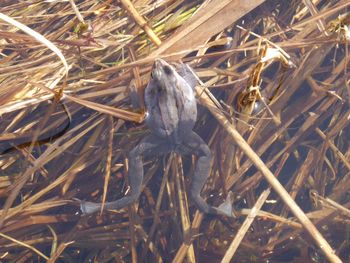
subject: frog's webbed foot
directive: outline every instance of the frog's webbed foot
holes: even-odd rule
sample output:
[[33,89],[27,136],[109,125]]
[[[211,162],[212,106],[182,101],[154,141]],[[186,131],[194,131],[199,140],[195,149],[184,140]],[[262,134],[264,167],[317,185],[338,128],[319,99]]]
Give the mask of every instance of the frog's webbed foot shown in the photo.
[[102,203],[96,203],[84,201],[80,201],[80,209],[83,214],[91,214],[100,210],[101,210]]
[[83,200],[81,200],[77,198],[73,198],[73,199],[80,207],[80,211],[81,209],[82,214],[90,214],[99,211],[101,208],[101,204],[99,203],[88,202]]
[[216,213],[222,215],[224,215],[230,217],[236,217],[233,211],[232,206],[234,200],[233,199],[233,193],[230,191],[227,196],[226,200],[220,206],[216,207],[214,207],[214,210],[216,210]]

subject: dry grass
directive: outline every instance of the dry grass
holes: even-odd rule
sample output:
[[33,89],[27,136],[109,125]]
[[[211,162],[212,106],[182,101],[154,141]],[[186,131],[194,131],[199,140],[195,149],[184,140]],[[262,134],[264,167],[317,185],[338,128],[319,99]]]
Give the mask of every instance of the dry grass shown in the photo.
[[[312,1],[233,1],[229,0],[195,1],[175,0],[153,1],[144,0],[132,1],[30,1],[2,0],[0,4],[0,119],[0,198],[2,206],[0,217],[0,262],[7,262],[63,262],[158,262],[181,261],[216,262],[261,262],[265,260],[272,262],[327,262],[318,238],[306,231],[282,199],[293,198],[344,262],[350,261],[349,225],[350,213],[350,150],[349,65],[350,17],[345,15],[350,5],[348,0]],[[210,203],[217,205],[232,191],[235,196],[236,219],[201,215],[186,195],[195,163],[194,158],[174,156],[145,161],[145,184],[142,196],[137,204],[121,211],[104,211],[101,215],[81,216],[75,198],[92,201],[115,200],[124,194],[127,186],[124,180],[127,170],[126,154],[148,131],[142,124],[144,109],[132,109],[128,88],[138,90],[141,97],[153,60],[158,56],[173,61],[182,61],[190,64],[203,83],[199,90],[200,101],[213,113],[201,106],[195,129],[210,146],[213,156],[211,176],[203,192]],[[278,190],[269,192],[264,170],[233,140],[232,129],[237,129],[256,153],[282,184],[289,195],[282,195]],[[44,39],[20,30],[5,15],[31,28]],[[269,46],[276,56],[272,60],[262,50]],[[252,109],[257,105],[261,108],[260,112]]]

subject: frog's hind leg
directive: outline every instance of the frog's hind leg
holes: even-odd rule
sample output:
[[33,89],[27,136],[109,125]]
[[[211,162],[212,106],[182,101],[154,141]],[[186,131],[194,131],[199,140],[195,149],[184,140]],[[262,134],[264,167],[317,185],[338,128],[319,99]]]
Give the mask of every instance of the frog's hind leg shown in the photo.
[[202,189],[209,175],[210,171],[211,153],[209,148],[205,142],[195,133],[193,132],[185,136],[183,144],[185,146],[183,150],[184,153],[191,153],[197,156],[198,158],[192,181],[190,189],[190,194],[193,200],[201,212],[212,214],[222,214],[228,216],[233,216],[232,211],[232,203],[225,202],[225,203],[217,208],[209,205],[200,195]]
[[[171,150],[171,149],[167,141],[161,139],[151,134],[143,139],[134,149],[130,151],[128,156],[129,164],[128,178],[130,187],[130,192],[125,196],[118,200],[111,202],[105,202],[105,209],[113,209],[117,210],[122,208],[132,203],[137,200],[141,193],[141,189],[143,180],[143,173],[144,175],[143,167],[142,156],[149,157],[165,154]],[[82,212],[85,214],[90,214],[100,210],[103,203],[82,202],[80,207]]]

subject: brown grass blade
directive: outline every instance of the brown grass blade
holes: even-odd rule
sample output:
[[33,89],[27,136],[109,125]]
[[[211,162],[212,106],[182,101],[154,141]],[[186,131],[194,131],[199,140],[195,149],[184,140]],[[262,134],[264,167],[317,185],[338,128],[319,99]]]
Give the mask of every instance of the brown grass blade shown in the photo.
[[[178,52],[182,50],[187,50],[189,51],[198,49],[201,46],[212,36],[220,32],[225,28],[233,23],[257,6],[264,2],[264,0],[245,1],[237,0],[215,0],[211,1],[207,1],[193,16],[189,21],[180,28],[177,31],[169,40],[165,42],[149,56],[157,57],[156,56]],[[175,54],[174,58],[179,58],[179,56]],[[182,54],[181,57],[185,55],[186,54]]]
[[38,41],[46,46],[54,52],[60,59],[65,68],[65,74],[67,77],[69,69],[68,64],[64,56],[60,50],[51,42],[43,36],[42,35],[23,24],[2,13],[0,13],[0,19],[20,29],[34,38]]

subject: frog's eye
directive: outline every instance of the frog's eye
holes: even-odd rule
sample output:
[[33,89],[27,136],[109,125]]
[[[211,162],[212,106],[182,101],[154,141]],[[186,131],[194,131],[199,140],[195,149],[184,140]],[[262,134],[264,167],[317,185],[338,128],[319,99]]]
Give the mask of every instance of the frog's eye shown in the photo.
[[166,67],[165,65],[163,69],[165,73],[167,75],[173,74],[172,73],[172,68],[171,70],[170,66],[166,65]]

